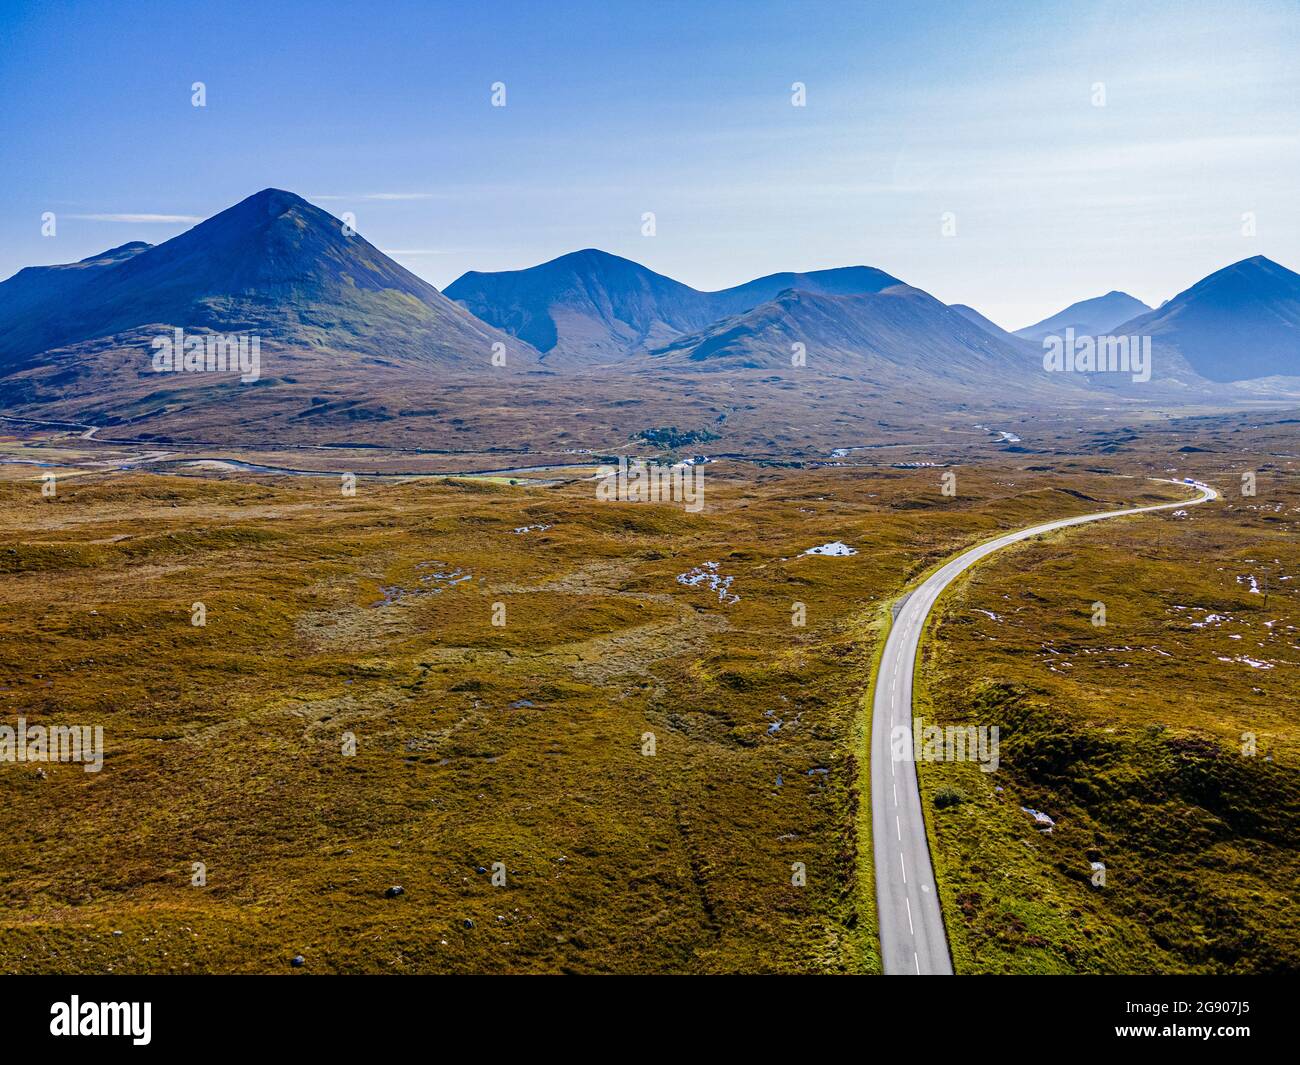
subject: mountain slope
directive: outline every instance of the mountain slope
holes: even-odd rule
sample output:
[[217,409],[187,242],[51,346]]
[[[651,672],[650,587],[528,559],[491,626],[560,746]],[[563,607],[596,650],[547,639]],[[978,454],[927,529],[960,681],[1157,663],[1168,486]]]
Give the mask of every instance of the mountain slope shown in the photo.
[[1156,309],[1123,322],[1115,331],[1120,334],[1151,335],[1156,374],[1178,373],[1184,367],[1200,377],[1215,383],[1249,380],[1275,376],[1300,377],[1300,275],[1261,255],[1232,264],[1210,275]]
[[1003,389],[1048,391],[1063,387],[1073,389],[1077,382],[1047,379],[1037,358],[1022,346],[1002,341],[921,290],[901,284],[863,295],[830,296],[790,290],[746,313],[726,319],[697,334],[683,337],[651,354],[667,366],[691,366],[710,371],[742,369],[791,370],[795,344],[802,345],[808,369],[850,375],[872,383],[948,392],[963,388],[978,388],[983,399]]
[[[30,365],[39,353],[147,327],[176,326],[190,331],[251,332],[288,347],[364,354],[387,363],[412,362],[445,366],[481,366],[490,359],[492,343],[509,341],[383,254],[357,234],[345,232],[343,223],[291,193],[267,188],[159,246],[143,248],[86,272],[72,302],[61,302],[57,314],[23,300],[31,284],[21,273],[0,287],[0,372]],[[524,362],[535,357],[516,342],[508,344]]]
[[609,361],[640,347],[662,343],[683,332],[698,329],[717,317],[704,294],[626,259],[594,249],[584,249],[528,269],[494,273],[468,272],[447,287],[444,295],[459,302],[479,318],[526,341],[554,362],[570,358],[591,361]]
[[1014,331],[1017,336],[1036,342],[1050,335],[1062,335],[1067,328],[1073,328],[1077,335],[1105,335],[1125,321],[1151,310],[1146,304],[1123,292],[1113,291],[1106,295],[1074,303],[1061,311],[1033,325]]
[[24,315],[64,313],[68,301],[77,298],[78,293],[106,270],[150,248],[149,243],[133,242],[106,251],[74,263],[24,268],[0,285],[0,330],[6,321],[16,321]]
[[962,304],[951,304],[949,308],[1002,342],[1024,352],[1041,354],[1040,346],[1005,330],[970,306]]
[[853,266],[800,273],[786,272],[764,276],[741,285],[708,294],[717,318],[742,313],[775,298],[783,292],[790,289],[823,295],[860,295],[880,292],[884,289],[903,284],[899,279],[875,268],[863,266]]
[[747,311],[791,288],[827,295],[872,293],[901,282],[882,271],[863,266],[801,273],[777,273],[717,292],[699,291],[624,258],[589,248],[528,269],[495,273],[469,272],[448,286],[444,294],[460,302],[476,316],[524,340],[545,354],[548,363],[578,365],[619,361],[632,352],[666,345],[679,336],[702,329],[719,319]]

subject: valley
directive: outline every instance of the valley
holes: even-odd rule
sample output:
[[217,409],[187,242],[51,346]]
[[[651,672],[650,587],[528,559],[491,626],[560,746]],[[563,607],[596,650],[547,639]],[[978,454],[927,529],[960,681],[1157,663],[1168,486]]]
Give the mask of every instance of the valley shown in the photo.
[[[1224,266],[1155,308],[1115,290],[1013,333],[873,266],[782,272],[706,292],[594,248],[498,274],[472,270],[439,292],[330,213],[285,190],[265,189],[160,245],[135,241],[70,264],[26,268],[0,286],[0,715],[37,729],[102,728],[103,768],[11,758],[0,773],[0,799],[12,813],[0,841],[0,972],[121,973],[867,973],[907,971],[899,937],[923,918],[926,972],[1269,972],[1293,969],[1297,720],[1295,558],[1299,276],[1260,255]],[[933,897],[881,894],[883,734],[871,710],[887,675],[890,713],[1001,737],[996,774],[963,758],[919,763],[906,793],[912,868],[933,861]],[[1142,333],[1153,373],[1054,372],[1042,356],[1060,329]],[[703,477],[702,506],[631,502],[605,490],[602,470],[640,459]],[[1009,544],[936,594],[955,554],[992,541]],[[203,360],[237,341],[258,365]],[[895,622],[920,644],[913,652],[885,652]],[[1141,507],[1095,529],[1062,521]],[[157,373],[159,344],[177,359]]]
[[[750,977],[824,977],[780,982],[782,1014],[868,1019],[881,1053],[907,1018],[912,1054],[989,1044],[1009,1058],[1156,1051],[1256,1055],[1295,1028],[1285,977],[1300,972],[1300,558],[1300,7],[1293,1],[887,5],[861,0],[293,3],[11,2],[0,12],[0,664],[0,977],[6,977],[6,1048],[223,1053],[383,1055],[473,977]],[[531,1052],[574,997],[567,981],[476,982],[455,1026]],[[583,982],[612,999],[583,1045],[622,1050],[631,1021],[622,981]]]
[[[43,455],[78,471],[44,499],[35,470],[2,466],[0,690],[8,717],[103,726],[105,770],[89,776],[75,765],[8,766],[0,778],[13,817],[0,845],[0,968],[7,972],[276,972],[301,955],[309,972],[879,972],[867,759],[871,681],[891,601],[942,559],[1001,532],[1074,514],[1163,501],[1153,477],[1202,478],[1225,492],[1221,503],[1078,531],[986,561],[945,598],[925,644],[921,714],[942,722],[1002,723],[1004,747],[996,784],[970,763],[918,766],[956,971],[1101,971],[1161,969],[1261,971],[1290,964],[1278,951],[1193,947],[1178,929],[1217,922],[1230,897],[1272,898],[1243,927],[1278,926],[1289,867],[1281,811],[1295,808],[1296,676],[1293,534],[1296,458],[1289,416],[1163,418],[1082,432],[1055,419],[1014,421],[1022,454],[974,424],[927,428],[907,447],[781,466],[739,458],[709,463],[707,509],[598,501],[584,470],[455,477],[488,457],[347,452],[362,471],[428,462],[418,479],[358,476],[355,497],[341,494],[337,477],[267,476],[211,465],[224,459],[278,465],[289,452],[202,448],[156,468],[88,464],[142,453],[79,432],[10,434],[5,455]],[[1116,757],[1163,763],[1160,806],[1204,838],[1179,864],[1207,886],[1178,888],[1153,910],[1148,856],[1168,847],[1166,824],[1133,800],[1099,802]],[[1059,728],[1097,769],[1072,775],[1049,755]],[[1155,670],[1094,672],[1147,646],[1173,656]],[[1232,813],[1192,779],[1234,773]],[[1239,559],[1268,560],[1269,609],[1237,578],[1266,572]],[[334,449],[302,449],[294,466],[339,469]],[[1239,832],[1274,849],[1222,864]],[[1100,894],[1080,879],[1094,851],[1112,878]],[[1269,648],[1226,641],[1247,615]],[[1259,497],[1229,498],[1244,468],[1259,472]],[[1233,753],[1244,729],[1257,733],[1261,758],[1245,762]],[[959,493],[947,497],[930,462],[954,463]],[[1040,835],[1018,805],[1049,811],[1058,827]],[[1092,629],[1087,612],[1098,597],[1111,606],[1108,628]],[[1246,674],[1265,693],[1252,711],[1238,701]],[[726,587],[677,579],[711,565]],[[1190,556],[1223,558],[1212,570],[1178,566]],[[832,541],[853,551],[808,554]]]

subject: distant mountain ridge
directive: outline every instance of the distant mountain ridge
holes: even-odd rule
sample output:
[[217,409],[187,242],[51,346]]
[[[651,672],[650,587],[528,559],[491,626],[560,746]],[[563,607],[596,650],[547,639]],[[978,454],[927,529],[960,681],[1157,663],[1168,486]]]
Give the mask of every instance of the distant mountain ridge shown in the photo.
[[963,304],[950,304],[950,309],[1010,347],[1027,353],[1040,354],[1042,349],[1039,344],[1021,337],[1004,329],[970,306]]
[[801,273],[777,273],[713,293],[697,290],[624,258],[594,249],[584,249],[527,269],[494,273],[468,272],[447,287],[445,294],[485,321],[530,343],[550,364],[585,365],[617,361],[634,352],[660,346],[681,335],[701,329],[722,318],[749,310],[789,289],[832,295],[869,293],[900,283],[898,279],[873,268],[861,266]]
[[764,276],[731,288],[708,293],[715,306],[726,315],[742,313],[774,298],[786,290],[795,290],[820,295],[832,296],[873,294],[905,283],[880,269],[859,265],[806,272],[783,272]]
[[1002,332],[1003,330],[989,319],[969,305],[961,304],[949,304],[950,308],[972,322],[991,332],[995,331]]
[[1046,377],[1035,352],[1018,341],[1005,342],[920,289],[898,283],[873,293],[829,295],[791,289],[752,309],[719,322],[699,333],[683,337],[651,353],[664,366],[692,365],[710,371],[745,369],[781,370],[797,365],[810,371],[856,377],[877,386],[924,389],[927,396],[971,388],[988,393],[1073,390],[1079,382]]
[[586,361],[611,361],[629,351],[699,328],[715,317],[704,294],[629,260],[594,249],[584,249],[524,270],[493,273],[467,272],[447,287],[444,294],[481,319],[524,340],[554,362],[568,355]]
[[[1032,328],[1150,338],[1153,373],[1047,372],[1041,342],[1007,332],[966,305],[948,306],[882,270],[866,266],[770,274],[718,292],[700,291],[617,256],[589,248],[519,272],[465,274],[443,293],[402,267],[336,218],[289,192],[267,188],[160,245],[132,242],[69,264],[26,268],[0,284],[0,406],[25,415],[137,424],[201,411],[209,426],[236,425],[254,432],[260,410],[273,410],[307,425],[350,425],[439,415],[438,398],[409,403],[406,396],[457,378],[513,394],[493,358],[504,350],[509,369],[581,380],[584,373],[625,384],[668,372],[689,392],[692,373],[731,388],[718,374],[748,374],[751,381],[782,375],[781,389],[801,387],[791,379],[856,397],[889,393],[893,403],[1071,401],[1099,393],[1164,400],[1251,399],[1300,395],[1300,275],[1260,256],[1224,267],[1153,310],[1121,292],[1076,304]],[[171,329],[260,335],[263,369],[247,387],[214,374],[158,374],[150,364],[148,346]],[[496,421],[530,416],[530,395],[520,392],[518,404],[497,400],[483,408]],[[571,402],[573,388],[561,383],[559,403]],[[1142,312],[1114,322],[1115,315],[1136,306]],[[782,406],[780,389],[771,391],[774,412]]]
[[1105,295],[1078,302],[1035,324],[1015,331],[1015,335],[1031,341],[1040,341],[1049,335],[1062,335],[1067,328],[1072,328],[1077,335],[1104,335],[1125,321],[1151,310],[1148,305],[1123,292],[1111,291]]

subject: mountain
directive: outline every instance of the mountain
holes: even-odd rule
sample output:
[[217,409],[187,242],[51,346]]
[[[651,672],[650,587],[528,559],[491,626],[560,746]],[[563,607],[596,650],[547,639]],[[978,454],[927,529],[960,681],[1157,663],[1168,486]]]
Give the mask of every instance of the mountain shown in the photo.
[[79,291],[106,270],[150,248],[149,243],[132,242],[70,264],[28,267],[21,270],[11,278],[0,284],[0,323],[19,320],[23,316],[41,312],[48,308],[62,313],[69,300],[76,298]]
[[[1221,269],[1153,311],[1120,293],[1076,305],[1039,326],[1150,337],[1155,355],[1151,380],[1132,372],[1046,372],[1041,343],[1006,332],[967,306],[949,307],[882,271],[866,266],[768,275],[722,291],[703,292],[608,253],[588,249],[521,272],[465,274],[444,294],[404,269],[335,218],[291,193],[268,188],[161,245],[126,244],[72,264],[25,268],[0,285],[0,407],[13,416],[129,429],[139,439],[277,439],[311,443],[382,439],[457,449],[464,440],[507,442],[540,417],[559,424],[574,412],[573,377],[536,373],[525,396],[509,378],[487,372],[496,346],[504,344],[511,369],[577,368],[596,417],[621,420],[616,435],[660,423],[664,371],[671,374],[673,403],[696,391],[701,374],[720,390],[698,413],[721,424],[743,407],[763,420],[877,397],[893,405],[1080,402],[1105,394],[1124,400],[1243,400],[1297,393],[1300,374],[1300,276],[1262,257]],[[256,372],[157,373],[150,356],[151,341],[174,330],[261,336],[261,361]],[[565,447],[579,446],[565,428],[553,440]],[[1135,305],[1142,312],[1117,323],[1114,314]],[[598,434],[580,446],[606,446]]]
[[445,294],[485,321],[520,338],[542,352],[549,364],[583,365],[618,361],[633,352],[662,346],[681,335],[701,330],[718,319],[746,311],[791,288],[833,295],[872,292],[900,282],[881,271],[865,267],[770,275],[718,292],[701,292],[627,259],[594,249],[585,249],[527,269],[494,273],[468,272],[447,287]]
[[147,329],[156,334],[166,327],[256,334],[288,348],[362,354],[384,364],[410,363],[451,368],[488,364],[494,343],[506,343],[521,362],[535,361],[535,354],[480,321],[388,257],[332,216],[290,192],[267,188],[158,246],[129,245],[76,265],[26,270],[0,285],[0,373],[35,365],[43,352]]
[[1033,325],[1014,331],[1018,337],[1037,342],[1050,335],[1062,335],[1067,328],[1073,328],[1077,336],[1105,335],[1123,322],[1152,309],[1145,304],[1124,292],[1112,291],[1106,295],[1074,303],[1056,314]]
[[886,288],[904,284],[900,280],[878,269],[864,266],[853,266],[800,273],[785,272],[765,276],[735,287],[714,292],[708,294],[717,318],[742,313],[775,298],[784,291],[792,289],[822,295],[860,295],[880,292]]
[[[970,306],[962,304],[950,304],[949,308],[992,335],[1008,343],[1022,346],[1028,342],[1005,330]],[[1038,346],[1034,345],[1033,350],[1038,351]]]
[[984,399],[1010,388],[1017,393],[1072,388],[1076,383],[1043,374],[1040,360],[1020,342],[1005,342],[919,289],[898,283],[877,292],[857,295],[824,295],[790,289],[751,310],[716,323],[704,331],[680,338],[650,354],[664,365],[714,371],[744,369],[791,370],[795,345],[802,345],[808,369],[857,377],[873,384],[925,389],[927,394],[975,388]]
[[1161,307],[1120,324],[1115,332],[1122,335],[1151,335],[1156,374],[1178,373],[1183,367],[1207,381],[1219,383],[1277,376],[1300,378],[1300,275],[1263,256],[1255,256],[1216,271],[1166,302]]
[[573,358],[589,361],[611,361],[629,351],[667,341],[678,334],[700,328],[718,316],[702,293],[626,259],[594,249],[584,249],[531,268],[496,273],[468,272],[447,287],[444,293],[483,320],[522,339],[555,362]]

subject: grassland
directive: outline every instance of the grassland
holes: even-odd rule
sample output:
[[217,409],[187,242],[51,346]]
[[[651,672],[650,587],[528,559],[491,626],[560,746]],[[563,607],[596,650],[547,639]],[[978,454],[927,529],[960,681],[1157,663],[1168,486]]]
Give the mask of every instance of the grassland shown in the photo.
[[[1223,501],[1172,513],[1106,522],[1017,546],[983,563],[944,598],[923,650],[919,712],[933,722],[996,725],[1001,729],[1001,768],[987,775],[972,763],[922,763],[921,779],[954,959],[959,972],[1001,973],[1295,972],[1300,969],[1300,769],[1300,480],[1292,458],[1229,438],[1180,455],[1181,472],[1206,477],[1224,492]],[[1256,496],[1241,495],[1241,473],[1256,472]],[[1055,823],[1048,833],[1022,808],[1045,812]],[[1094,862],[1105,866],[1105,885],[1094,884]]]
[[[993,465],[963,470],[957,498],[941,496],[937,470],[841,469],[787,470],[721,462],[708,467],[705,511],[596,501],[591,483],[500,483],[499,479],[364,480],[345,498],[335,479],[90,472],[61,482],[52,500],[28,477],[0,482],[0,720],[103,725],[108,758],[98,775],[74,765],[0,765],[0,972],[850,972],[877,967],[864,794],[859,789],[864,697],[887,599],[931,563],[1003,528],[1153,497],[1147,482],[1080,471],[1063,475]],[[709,561],[734,582],[724,591],[676,580]],[[826,558],[801,553],[830,539],[847,541],[859,554]],[[792,885],[792,864],[805,864],[807,886]],[[206,887],[192,885],[194,862],[206,865]],[[191,625],[193,603],[204,603],[206,625]],[[506,866],[505,887],[490,883],[495,862]],[[791,625],[795,603],[805,604],[806,626]],[[643,755],[644,733],[655,734],[656,754]]]

